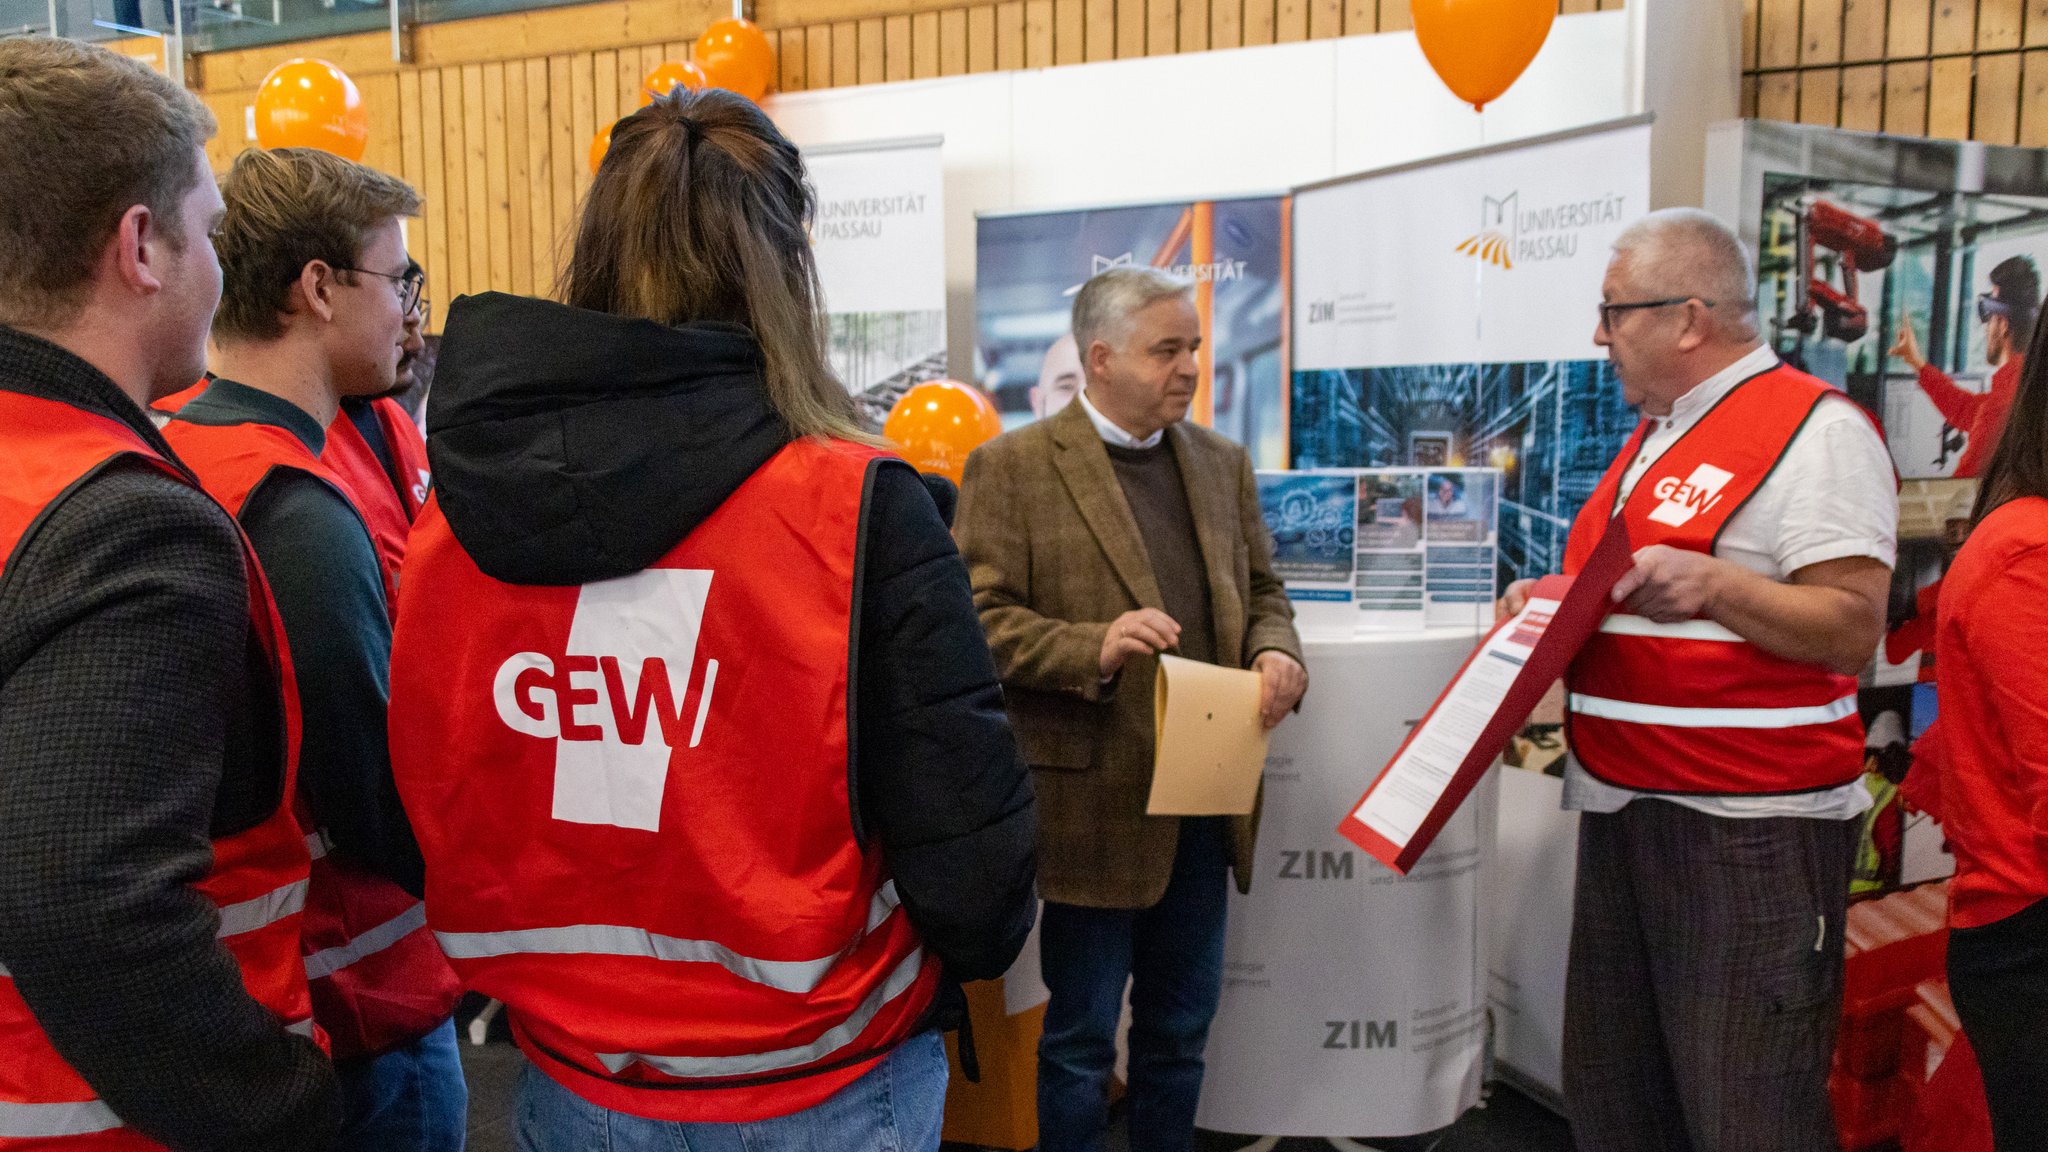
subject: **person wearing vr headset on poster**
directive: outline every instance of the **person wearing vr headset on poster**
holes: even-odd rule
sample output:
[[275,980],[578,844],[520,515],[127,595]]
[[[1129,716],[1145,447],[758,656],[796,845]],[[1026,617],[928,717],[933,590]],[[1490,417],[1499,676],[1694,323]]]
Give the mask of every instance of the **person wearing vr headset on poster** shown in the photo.
[[1984,328],[1984,360],[1994,367],[1988,393],[1968,392],[1924,357],[1910,321],[1904,322],[1890,353],[1916,371],[1918,384],[1949,424],[1966,434],[1967,440],[1953,475],[1957,478],[1980,477],[1998,442],[2019,383],[2026,348],[2039,312],[2042,292],[2039,271],[2030,257],[2013,256],[1994,266],[1989,275],[1991,291],[1978,297],[1975,311]]

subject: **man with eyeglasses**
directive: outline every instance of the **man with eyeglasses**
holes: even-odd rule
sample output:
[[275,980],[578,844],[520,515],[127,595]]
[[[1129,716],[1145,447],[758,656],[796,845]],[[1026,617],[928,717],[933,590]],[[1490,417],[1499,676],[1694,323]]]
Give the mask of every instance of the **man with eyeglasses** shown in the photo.
[[2013,256],[1997,264],[1990,272],[1991,291],[1977,298],[1976,315],[1984,327],[1984,360],[1994,368],[1988,393],[1969,392],[1929,362],[1922,353],[1910,319],[1904,321],[1891,353],[1914,370],[1920,387],[1948,423],[1966,435],[1964,448],[1953,475],[1958,478],[1978,478],[1996,447],[2020,379],[2025,351],[2032,338],[2042,294],[2040,275],[2031,257]]
[[390,388],[369,395],[341,397],[338,417],[327,427],[327,442],[321,458],[350,483],[385,566],[387,587],[395,590],[411,527],[423,508],[431,485],[431,473],[419,428],[398,398],[416,385],[415,367],[425,347],[424,330],[431,308],[422,291],[425,273],[415,261],[408,264],[404,285],[412,303],[408,310],[400,358]]
[[405,252],[402,222],[421,206],[415,190],[393,177],[310,148],[242,152],[221,187],[227,210],[215,235],[224,288],[213,322],[216,378],[165,425],[164,435],[207,488],[240,522],[273,589],[296,676],[302,734],[297,808],[313,861],[301,927],[314,1018],[329,1036],[342,1089],[342,1149],[384,1152],[459,1152],[465,1136],[467,1099],[451,1017],[460,987],[424,920],[422,857],[392,779],[387,731],[394,566],[383,561],[361,486],[321,459],[331,429],[355,429],[340,413],[345,399],[389,392],[419,318],[421,276]]
[[[1653,213],[1620,235],[1605,278],[1595,339],[1644,420],[1585,505],[1567,544],[1566,573],[1577,572],[1615,519],[1629,530],[1635,565],[1613,591],[1616,607],[1567,675],[1569,723],[1564,805],[1581,813],[1564,1042],[1565,1097],[1580,1151],[1833,1152],[1837,1140],[1826,1087],[1842,990],[1843,920],[1866,794],[1856,679],[1881,640],[1896,537],[1896,487],[1887,451],[1871,419],[1842,393],[1781,363],[1758,336],[1750,259],[1731,229],[1703,211],[1676,209]],[[1529,591],[1526,580],[1511,586],[1500,610],[1519,611]]]

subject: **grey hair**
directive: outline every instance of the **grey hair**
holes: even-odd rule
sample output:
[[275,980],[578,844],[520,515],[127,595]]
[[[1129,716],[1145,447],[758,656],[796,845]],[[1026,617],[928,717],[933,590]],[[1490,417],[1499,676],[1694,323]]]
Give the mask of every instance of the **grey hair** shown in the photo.
[[1112,343],[1128,329],[1130,316],[1156,302],[1192,292],[1193,283],[1153,267],[1119,266],[1098,274],[1085,283],[1076,296],[1072,311],[1072,331],[1085,365],[1088,350],[1096,339]]
[[1612,245],[1617,256],[1630,256],[1628,275],[1635,288],[1652,297],[1695,297],[1715,303],[1711,312],[1724,335],[1751,340],[1758,335],[1754,269],[1749,254],[1735,232],[1718,217],[1695,208],[1669,208],[1650,213],[1626,228]]

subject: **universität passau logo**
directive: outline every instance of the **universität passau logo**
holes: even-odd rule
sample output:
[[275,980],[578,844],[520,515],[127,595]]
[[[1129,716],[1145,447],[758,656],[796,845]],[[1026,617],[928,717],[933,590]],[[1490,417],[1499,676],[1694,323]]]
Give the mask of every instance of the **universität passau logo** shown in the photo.
[[1504,198],[1482,197],[1481,230],[1458,245],[1456,251],[1505,269],[1513,269],[1514,230],[1515,226],[1514,211],[1519,193],[1512,193]]
[[1524,209],[1518,190],[1503,196],[1482,195],[1479,231],[1455,245],[1457,253],[1509,271],[1522,264],[1572,258],[1579,253],[1581,235],[1589,228],[1621,223],[1625,197],[1612,193]]

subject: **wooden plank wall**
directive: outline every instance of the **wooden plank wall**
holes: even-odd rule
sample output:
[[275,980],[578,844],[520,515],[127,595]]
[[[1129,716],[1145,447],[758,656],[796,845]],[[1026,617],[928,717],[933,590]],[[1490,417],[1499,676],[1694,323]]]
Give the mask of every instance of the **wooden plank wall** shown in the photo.
[[[196,59],[188,77],[222,124],[209,156],[220,171],[246,146],[245,115],[267,70],[291,55],[332,59],[363,91],[371,132],[363,162],[406,179],[425,196],[423,217],[409,225],[408,244],[428,272],[428,296],[439,303],[486,289],[543,295],[551,292],[579,200],[590,181],[587,153],[597,130],[637,107],[639,81],[663,60],[686,59],[697,31],[730,9],[725,0],[612,0],[421,27],[414,31],[410,63],[394,64],[384,32],[216,54]],[[792,91],[1321,38],[1411,27],[1408,0],[1007,0],[967,7],[941,7],[941,0],[758,0],[755,15],[778,46],[779,90]],[[1559,0],[1564,14],[1620,8],[1624,0]]]
[[1745,0],[1743,113],[1749,116],[1873,131],[2032,146],[2048,145],[2048,0]]
[[[912,10],[873,14],[874,0],[760,0],[756,13],[779,40],[780,90],[791,91],[1279,43],[1411,28],[1408,0],[1009,0],[964,8],[910,0]],[[1622,0],[1559,0],[1562,14],[1622,8]]]

